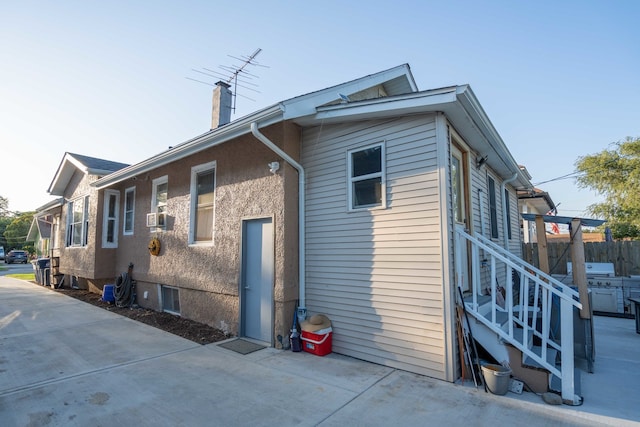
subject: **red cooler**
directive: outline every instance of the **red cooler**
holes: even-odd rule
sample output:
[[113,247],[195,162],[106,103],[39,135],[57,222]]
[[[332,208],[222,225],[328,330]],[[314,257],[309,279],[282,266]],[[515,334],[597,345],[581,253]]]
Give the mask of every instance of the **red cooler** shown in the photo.
[[332,352],[332,328],[330,320],[324,315],[318,314],[312,316],[308,319],[301,322],[302,333],[301,331],[302,350],[318,356],[323,356]]
[[304,351],[320,356],[326,355],[332,352],[332,328],[331,327],[314,332],[302,331],[301,339],[302,341],[302,347]]

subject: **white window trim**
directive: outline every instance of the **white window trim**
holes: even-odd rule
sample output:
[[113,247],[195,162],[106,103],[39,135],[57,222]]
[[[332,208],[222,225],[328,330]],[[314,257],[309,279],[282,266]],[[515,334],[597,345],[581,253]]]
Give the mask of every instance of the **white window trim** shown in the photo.
[[[67,209],[66,216],[66,225],[64,247],[73,249],[84,248],[88,247],[88,209],[89,195],[84,195],[67,201],[66,205]],[[73,235],[70,236],[71,230],[71,226],[73,219],[73,213],[70,208],[70,206],[73,202],[74,206],[79,201],[83,201],[83,216],[81,224],[81,244],[73,244]]]
[[[168,175],[166,175],[161,177],[153,179],[152,182],[152,192],[150,212],[153,213],[157,213],[156,199],[157,195],[157,187],[162,184],[167,183],[167,194],[168,192]],[[149,227],[150,233],[161,232],[166,229],[166,222],[164,226],[153,227]],[[167,196],[167,206],[168,204],[168,194]]]
[[[103,216],[102,239],[102,248],[118,248],[119,219],[119,214],[120,192],[113,190],[105,190],[104,197]],[[113,242],[107,242],[108,232],[108,223],[111,218],[114,222],[114,230]],[[109,201],[111,196],[115,196],[115,216],[112,218],[109,217]]]
[[[487,174],[487,205],[489,216],[489,238],[495,241],[500,238],[499,203],[501,197],[499,189],[500,187],[497,180],[493,175]],[[495,202],[495,214],[496,232],[496,236],[493,235],[492,220],[493,219],[491,211],[491,195],[490,191],[489,180],[492,180],[494,184],[493,194]]]
[[[215,160],[207,163],[191,167],[190,199],[189,239],[188,244],[191,246],[214,246],[215,226],[215,192],[217,181],[217,164]],[[195,228],[197,208],[197,174],[206,171],[214,169],[214,203],[213,208],[214,212],[213,219],[211,241],[201,242],[196,241],[195,234]]]
[[[347,151],[347,172],[348,212],[356,212],[366,210],[387,209],[386,172],[386,141],[379,142]],[[353,167],[351,159],[352,153],[366,150],[372,148],[379,147],[381,147],[381,171],[378,173],[360,176],[356,178],[352,178]],[[353,193],[353,183],[359,181],[374,178],[381,177],[381,203],[379,204],[354,207],[353,202],[354,198]]]
[[[123,235],[133,235],[135,228],[135,207],[136,187],[130,187],[125,189],[123,206]],[[131,215],[132,219],[131,224],[131,230],[127,230],[126,227],[127,212],[126,210],[127,196],[129,193],[133,193],[133,205],[131,211]]]

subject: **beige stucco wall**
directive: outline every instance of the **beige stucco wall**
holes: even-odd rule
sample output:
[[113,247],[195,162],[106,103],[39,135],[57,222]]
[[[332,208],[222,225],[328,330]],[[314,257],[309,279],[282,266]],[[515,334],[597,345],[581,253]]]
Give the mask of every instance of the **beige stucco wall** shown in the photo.
[[[134,263],[133,276],[137,281],[138,303],[145,307],[159,310],[158,284],[180,287],[181,316],[223,329],[237,335],[239,328],[239,287],[241,263],[241,231],[243,219],[268,217],[273,219],[275,244],[274,310],[274,344],[278,335],[287,336],[298,292],[297,211],[298,173],[279,157],[250,134],[236,140],[222,144],[122,183],[112,188],[120,191],[120,225],[117,250],[101,250],[100,264],[104,258],[105,265],[95,269],[108,273],[110,264],[114,276],[126,270],[129,263]],[[216,160],[215,228],[213,245],[188,245],[190,210],[190,185],[191,167]],[[146,227],[146,215],[151,209],[152,180],[167,175],[168,179],[167,227],[164,231],[157,232]],[[295,158],[299,156],[299,130],[295,125],[279,124],[263,131],[269,138]],[[125,189],[135,187],[135,217],[134,234],[130,236],[122,235],[122,227]],[[147,247],[150,239],[156,235],[163,245],[159,256],[150,256]],[[278,160],[282,168],[275,174],[270,173],[267,164]],[[97,214],[101,218],[102,200]],[[113,262],[109,257],[112,253],[116,257]]]

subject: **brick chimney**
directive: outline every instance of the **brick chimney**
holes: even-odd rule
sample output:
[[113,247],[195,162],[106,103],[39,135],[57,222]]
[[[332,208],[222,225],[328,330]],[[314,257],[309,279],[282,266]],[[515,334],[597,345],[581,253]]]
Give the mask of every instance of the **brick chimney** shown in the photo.
[[231,121],[232,99],[232,93],[229,89],[230,85],[224,82],[218,81],[213,91],[212,108],[212,116],[211,129],[215,129],[229,123]]

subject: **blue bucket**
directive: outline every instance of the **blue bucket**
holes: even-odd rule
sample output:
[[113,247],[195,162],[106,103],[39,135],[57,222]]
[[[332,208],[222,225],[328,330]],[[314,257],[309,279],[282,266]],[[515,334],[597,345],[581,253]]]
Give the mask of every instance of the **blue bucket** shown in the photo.
[[108,284],[103,287],[102,297],[101,300],[107,302],[113,302],[115,301],[114,292],[114,285],[112,284]]

